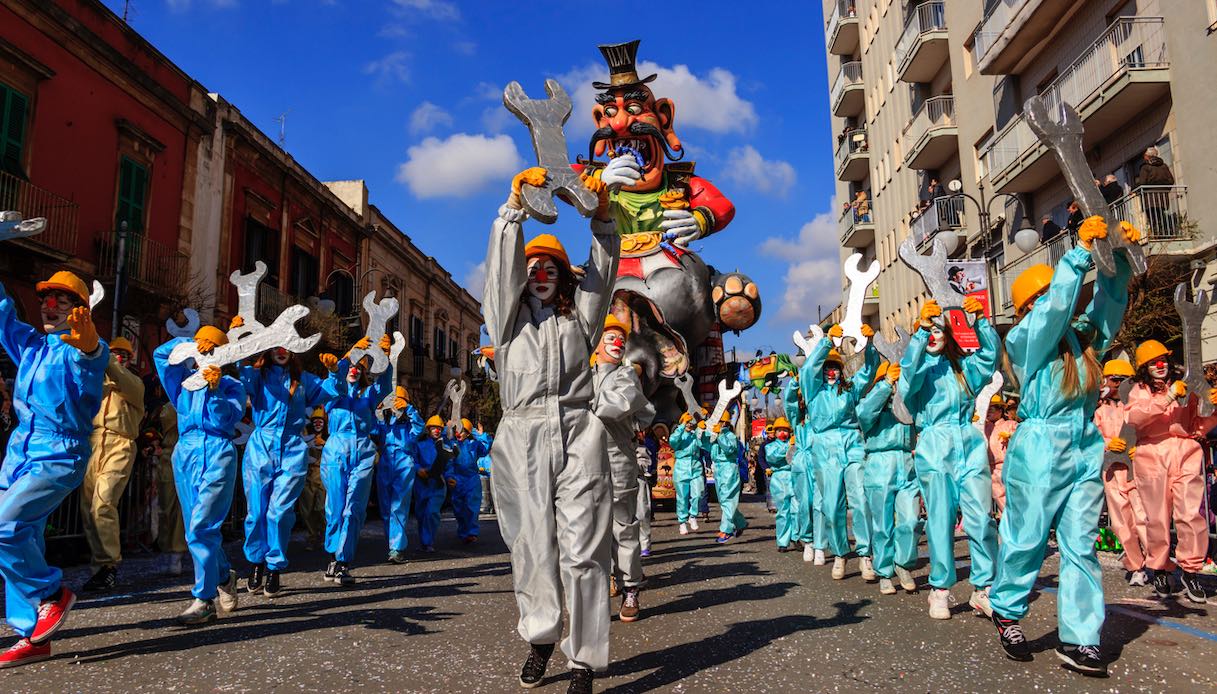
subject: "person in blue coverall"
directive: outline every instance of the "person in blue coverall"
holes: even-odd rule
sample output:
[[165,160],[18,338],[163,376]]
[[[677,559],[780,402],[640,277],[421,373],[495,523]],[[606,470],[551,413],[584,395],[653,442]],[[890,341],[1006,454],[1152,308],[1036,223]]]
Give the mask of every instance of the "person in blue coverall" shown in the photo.
[[[392,389],[392,369],[387,369],[374,379],[368,371],[372,359],[366,356],[356,364],[345,358],[335,363],[333,355],[325,355],[324,363],[331,371],[329,381],[337,396],[326,405],[330,435],[324,446],[321,462],[321,473],[326,492],[326,528],[325,549],[334,556],[322,578],[344,586],[352,584],[354,580],[350,573],[350,565],[355,556],[360,532],[364,522],[371,489],[376,450],[372,437],[375,426],[375,409]],[[366,336],[354,345],[355,349],[368,349]],[[382,339],[379,347],[387,354],[389,350],[388,339]]]
[[725,410],[719,423],[715,423],[705,441],[705,446],[713,463],[715,485],[722,517],[716,542],[722,544],[741,534],[748,524],[745,518],[738,508],[741,483],[738,457],[740,442],[731,427],[731,411]]
[[[1101,217],[1085,219],[1078,232],[1079,244],[1060,259],[1054,273],[1047,265],[1029,267],[1011,285],[1017,320],[1005,339],[1013,374],[1021,385],[1020,424],[1010,441],[1003,471],[1007,500],[1000,527],[1000,557],[991,595],[992,617],[1002,648],[1011,659],[1028,662],[1033,658],[1018,621],[1027,614],[1029,596],[1041,568],[1050,529],[1055,528],[1060,555],[1058,622],[1060,645],[1055,652],[1067,668],[1091,676],[1106,676],[1107,668],[1098,649],[1105,610],[1101,571],[1095,548],[1097,525],[1104,498],[1102,475],[1105,441],[1093,422],[1103,373],[1095,353],[1106,352],[1119,329],[1128,300],[1127,286],[1132,273],[1124,254],[1115,254],[1115,276],[1096,273],[1094,297],[1077,321],[1073,315],[1087,272],[1093,268],[1090,252],[1092,243],[1110,233]],[[1141,233],[1124,222],[1118,231],[1130,243],[1137,243]]]
[[440,522],[440,515],[447,489],[444,477],[444,471],[454,452],[445,446],[443,420],[437,415],[433,415],[425,422],[426,434],[417,443],[418,455],[416,462],[416,480],[414,488],[414,512],[417,518],[421,550],[429,553],[435,551],[434,543]]
[[990,613],[988,589],[993,580],[997,553],[995,523],[991,514],[992,494],[987,445],[979,429],[972,423],[976,394],[993,379],[1000,346],[997,332],[984,316],[984,305],[975,298],[964,298],[962,309],[975,317],[975,331],[980,348],[966,357],[950,332],[949,324],[941,326],[942,310],[934,300],[926,301],[920,312],[920,320],[901,361],[897,388],[915,422],[918,435],[914,461],[927,512],[926,531],[931,567],[930,575],[929,614],[932,619],[950,619],[950,589],[957,580],[954,539],[957,512],[962,514],[963,528],[969,540],[971,566],[969,579],[974,587],[969,603],[977,612]]
[[772,499],[776,507],[775,526],[775,537],[779,552],[786,552],[791,549],[790,545],[797,541],[801,528],[798,516],[791,469],[792,458],[791,425],[785,417],[778,417],[773,424],[773,439],[764,444],[763,451]]
[[[847,530],[847,502],[851,515],[855,542],[854,551],[860,558],[861,575],[867,582],[875,579],[870,549],[870,535],[863,481],[863,463],[865,455],[856,410],[863,391],[872,381],[880,360],[872,340],[873,330],[864,324],[860,331],[868,340],[862,365],[852,379],[845,378],[842,358],[832,347],[832,339],[821,339],[801,367],[799,377],[814,438],[810,449],[816,487],[821,497],[827,547],[835,554],[831,577],[837,581],[845,577],[846,556],[850,551]],[[834,324],[827,333],[829,338],[842,337],[842,327]]]
[[473,431],[470,420],[462,418],[462,430],[455,433],[454,438],[447,443],[455,454],[445,470],[445,479],[451,491],[451,501],[456,522],[458,538],[465,544],[476,543],[479,533],[478,517],[481,505],[481,482],[477,466],[477,460],[490,452],[490,440],[480,431]]
[[415,468],[418,455],[417,441],[424,431],[424,422],[414,406],[409,401],[408,391],[402,386],[396,386],[393,408],[383,410],[384,419],[379,423],[382,453],[376,467],[376,483],[378,503],[384,522],[389,551],[387,561],[393,564],[406,564],[405,552],[408,546],[407,528],[415,481]]
[[493,448],[493,434],[487,431],[485,435],[489,445],[486,455],[479,458],[477,462],[478,472],[481,478],[482,494],[482,504],[481,511],[484,513],[494,513],[494,508],[493,497],[490,483],[490,479],[492,472],[492,456],[489,450]]
[[[192,338],[178,337],[158,347],[153,356],[155,366],[166,395],[177,411],[179,438],[173,454],[174,479],[184,518],[187,547],[194,565],[193,601],[178,618],[182,624],[196,625],[214,621],[217,616],[217,601],[220,611],[231,612],[237,608],[237,573],[232,570],[222,544],[221,526],[231,509],[238,464],[233,434],[244,413],[247,396],[241,381],[223,374],[218,366],[205,366],[201,372],[207,384],[197,390],[189,390],[182,385],[198,367],[191,359],[173,366],[169,362],[170,353],[180,344],[190,342]],[[208,354],[229,341],[224,332],[212,326],[202,326],[193,339],[200,354]]]
[[794,428],[795,451],[791,466],[791,475],[797,515],[800,529],[796,537],[804,546],[803,561],[816,561],[821,566],[824,562],[824,549],[826,545],[823,514],[814,511],[813,504],[816,493],[812,464],[811,447],[813,429],[796,377],[790,377],[782,392],[783,406],[787,418]]
[[12,395],[12,409],[18,424],[10,435],[0,472],[0,575],[4,579],[6,620],[20,638],[0,658],[0,667],[11,667],[50,658],[52,636],[64,623],[75,602],[75,593],[61,585],[62,571],[46,564],[44,534],[47,518],[83,479],[91,453],[90,442],[94,419],[101,406],[104,371],[109,361],[109,347],[99,339],[91,318],[88,291],[84,282],[70,272],[62,271],[36,285],[45,335],[18,319],[16,305],[0,284],[0,346],[18,367]]
[[[264,591],[267,598],[274,598],[281,589],[281,572],[288,567],[287,551],[295,521],[295,505],[303,489],[308,471],[308,446],[302,434],[311,412],[335,396],[331,381],[304,371],[297,357],[281,346],[262,354],[253,363],[239,367],[239,376],[252,406],[253,428],[242,458],[242,476],[247,506],[244,549],[245,557],[253,565],[246,589],[253,595]],[[241,326],[240,316],[233,320],[233,328]]]
[[680,535],[688,535],[690,528],[695,531],[699,529],[697,518],[699,510],[700,499],[697,495],[698,487],[696,480],[702,479],[701,438],[704,434],[704,429],[697,426],[692,415],[687,412],[681,416],[679,425],[669,434],[669,444],[675,461],[674,482],[676,489],[676,511]]
[[881,594],[897,593],[891,577],[896,576],[904,590],[914,593],[916,585],[911,573],[918,558],[919,487],[913,463],[913,429],[897,419],[892,407],[894,384],[900,375],[900,367],[884,361],[880,366],[874,384],[860,401],[857,412],[864,439],[866,458],[864,466],[864,488],[866,492],[872,543],[872,555]]

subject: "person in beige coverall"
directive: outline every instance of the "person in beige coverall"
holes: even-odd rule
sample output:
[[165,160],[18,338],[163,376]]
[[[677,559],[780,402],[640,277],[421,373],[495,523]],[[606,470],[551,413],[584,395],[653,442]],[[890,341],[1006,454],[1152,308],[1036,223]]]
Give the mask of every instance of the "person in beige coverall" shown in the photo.
[[93,422],[94,430],[91,439],[92,454],[82,483],[80,499],[84,530],[91,552],[91,564],[95,573],[83,587],[83,592],[109,592],[116,586],[117,566],[121,560],[121,544],[118,505],[129,479],[136,452],[136,441],[144,411],[144,382],[126,366],[134,352],[129,340],[119,337],[111,343],[110,360],[105,372],[101,407]]

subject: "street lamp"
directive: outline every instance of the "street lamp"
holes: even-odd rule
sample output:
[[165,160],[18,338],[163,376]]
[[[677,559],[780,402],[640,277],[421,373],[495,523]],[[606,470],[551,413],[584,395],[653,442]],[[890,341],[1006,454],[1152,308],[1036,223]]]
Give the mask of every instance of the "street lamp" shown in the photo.
[[[983,180],[978,183],[979,200],[975,197],[962,191],[962,183],[957,179],[952,179],[947,186],[952,199],[968,199],[976,206],[980,229],[986,233],[990,232],[992,228],[991,222],[993,215],[990,209],[992,203],[998,200],[1012,201],[1017,209],[1021,210],[1021,202],[1016,195],[1009,193],[999,193],[990,198],[986,195],[985,186]],[[1033,229],[1027,229],[1019,230],[1015,237],[1016,245],[1025,252],[1032,250],[1038,243],[1038,236]],[[1034,236],[1034,243],[1028,248],[1023,247],[1028,238],[1022,231],[1030,231]],[[1025,214],[1021,216],[1025,218]]]

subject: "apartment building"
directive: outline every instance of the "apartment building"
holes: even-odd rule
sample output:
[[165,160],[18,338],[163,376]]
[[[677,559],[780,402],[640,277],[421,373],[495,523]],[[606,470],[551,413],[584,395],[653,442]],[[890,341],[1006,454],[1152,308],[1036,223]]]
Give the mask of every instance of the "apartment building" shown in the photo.
[[[1051,104],[1067,101],[1077,109],[1085,126],[1084,150],[1096,179],[1114,176],[1119,187],[1108,187],[1112,206],[1149,236],[1147,252],[1183,261],[1203,261],[1206,288],[1216,276],[1214,219],[1217,198],[1203,193],[1216,188],[1215,145],[1204,129],[1217,89],[1216,1],[1168,2],[1161,0],[989,0],[985,2],[901,2],[893,0],[824,0],[826,40],[842,259],[855,251],[882,263],[877,295],[867,300],[867,320],[878,328],[911,322],[925,293],[919,278],[898,260],[897,248],[910,235],[922,243],[939,234],[954,247],[953,258],[987,260],[992,312],[1000,329],[1012,319],[1009,282],[1030,264],[1055,261],[1073,243],[1065,228],[1072,196],[1051,153],[1034,137],[1021,115],[1026,98],[1039,93]],[[1146,183],[1140,175],[1145,151],[1152,146],[1173,174],[1174,183]],[[1027,227],[1037,230],[1039,243],[1028,251],[1014,244],[1015,233]],[[1206,358],[1217,359],[1217,336],[1209,325]],[[864,192],[865,205],[845,206]]]

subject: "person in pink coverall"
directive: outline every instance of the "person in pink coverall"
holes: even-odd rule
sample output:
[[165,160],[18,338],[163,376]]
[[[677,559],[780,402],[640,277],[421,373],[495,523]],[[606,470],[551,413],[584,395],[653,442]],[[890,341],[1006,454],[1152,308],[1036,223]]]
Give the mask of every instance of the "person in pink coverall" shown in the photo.
[[[1111,528],[1124,548],[1122,561],[1128,573],[1127,578],[1130,586],[1146,586],[1150,580],[1145,569],[1147,538],[1146,514],[1132,472],[1126,463],[1114,462],[1104,468],[1103,478],[1107,507]],[[1094,418],[1096,425],[1107,444],[1107,450],[1117,453],[1129,452],[1129,443],[1120,436],[1126,421],[1126,407],[1118,398],[1120,385],[1135,373],[1129,361],[1109,360],[1104,366],[1104,380]]]
[[999,394],[992,397],[985,429],[985,435],[988,445],[992,481],[991,484],[993,500],[997,508],[998,518],[1004,512],[1006,496],[1002,478],[1002,468],[1006,455],[1008,443],[1018,424],[1013,412],[1002,409],[1007,405]]

